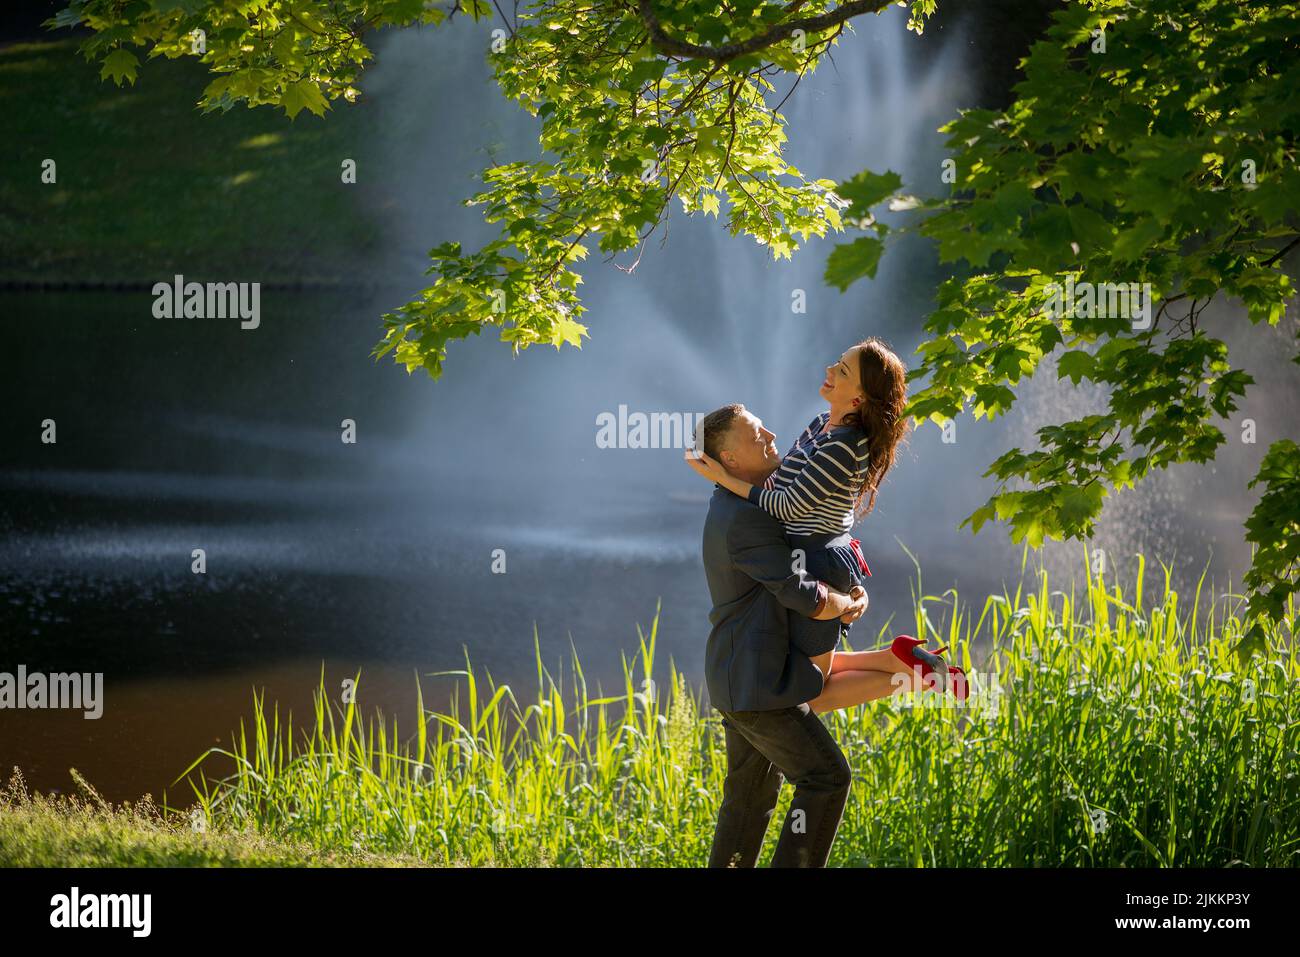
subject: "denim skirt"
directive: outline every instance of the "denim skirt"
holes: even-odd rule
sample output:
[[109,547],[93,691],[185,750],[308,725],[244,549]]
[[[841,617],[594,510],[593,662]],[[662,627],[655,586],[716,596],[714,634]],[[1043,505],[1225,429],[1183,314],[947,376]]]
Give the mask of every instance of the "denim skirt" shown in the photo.
[[[846,593],[856,586],[865,586],[870,570],[861,554],[860,544],[848,532],[828,534],[787,536],[791,549],[801,549],[804,554],[804,568],[809,576],[822,581],[839,591]],[[842,637],[846,637],[851,626],[834,619],[818,620],[791,614],[790,619],[791,643],[811,657],[833,650]]]

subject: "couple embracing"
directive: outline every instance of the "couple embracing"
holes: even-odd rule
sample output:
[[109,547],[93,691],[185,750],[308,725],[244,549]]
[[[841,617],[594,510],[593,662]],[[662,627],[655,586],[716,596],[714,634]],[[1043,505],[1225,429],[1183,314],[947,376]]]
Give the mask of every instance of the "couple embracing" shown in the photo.
[[785,776],[796,788],[772,860],[772,867],[825,867],[848,798],[852,769],[818,714],[931,685],[965,696],[964,674],[910,636],[898,636],[888,650],[837,652],[836,647],[868,605],[864,581],[871,573],[851,528],[874,508],[876,495],[906,431],[906,367],[882,341],[872,337],[852,347],[828,367],[819,393],[830,407],[812,421],[782,459],[773,434],[744,406],[730,404],[711,413],[702,421],[702,449],[688,451],[686,461],[698,473],[716,483],[704,527],[703,558],[713,607],[706,651],[706,686],[725,727],[727,771],[709,867],[754,867]]

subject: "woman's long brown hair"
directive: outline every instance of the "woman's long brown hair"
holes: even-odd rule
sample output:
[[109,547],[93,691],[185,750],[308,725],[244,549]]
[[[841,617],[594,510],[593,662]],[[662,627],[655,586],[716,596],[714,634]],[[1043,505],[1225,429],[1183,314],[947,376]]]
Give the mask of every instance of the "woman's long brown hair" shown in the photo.
[[[861,519],[872,511],[880,485],[895,461],[897,447],[908,432],[908,422],[902,413],[907,401],[905,365],[882,339],[870,337],[858,344],[861,386],[866,398],[855,411],[845,416],[838,424],[858,426],[868,437],[869,454],[866,475],[854,504],[856,518]],[[865,497],[867,507],[861,508]]]

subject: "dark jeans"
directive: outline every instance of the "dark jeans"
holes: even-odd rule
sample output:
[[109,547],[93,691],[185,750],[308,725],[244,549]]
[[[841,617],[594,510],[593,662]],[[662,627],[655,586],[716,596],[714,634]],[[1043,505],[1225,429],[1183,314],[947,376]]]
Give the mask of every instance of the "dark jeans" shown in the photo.
[[852,773],[844,754],[817,715],[805,704],[777,710],[722,712],[727,754],[727,775],[708,867],[755,867],[770,819],[776,806],[783,773],[796,787],[771,863],[772,867],[825,867],[847,801]]

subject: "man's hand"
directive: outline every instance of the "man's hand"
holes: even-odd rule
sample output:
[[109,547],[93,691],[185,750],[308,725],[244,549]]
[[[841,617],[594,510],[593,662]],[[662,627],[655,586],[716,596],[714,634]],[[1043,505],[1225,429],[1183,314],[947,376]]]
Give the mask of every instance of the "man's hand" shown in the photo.
[[868,598],[865,589],[861,586],[854,586],[849,593],[849,598],[853,600],[853,604],[845,613],[840,616],[840,621],[846,624],[851,624],[864,614],[868,606]]
[[812,617],[816,620],[829,620],[835,618],[839,618],[847,624],[857,620],[867,609],[867,599],[865,590],[860,586],[855,586],[848,595],[828,587],[827,592],[827,599],[820,613]]

